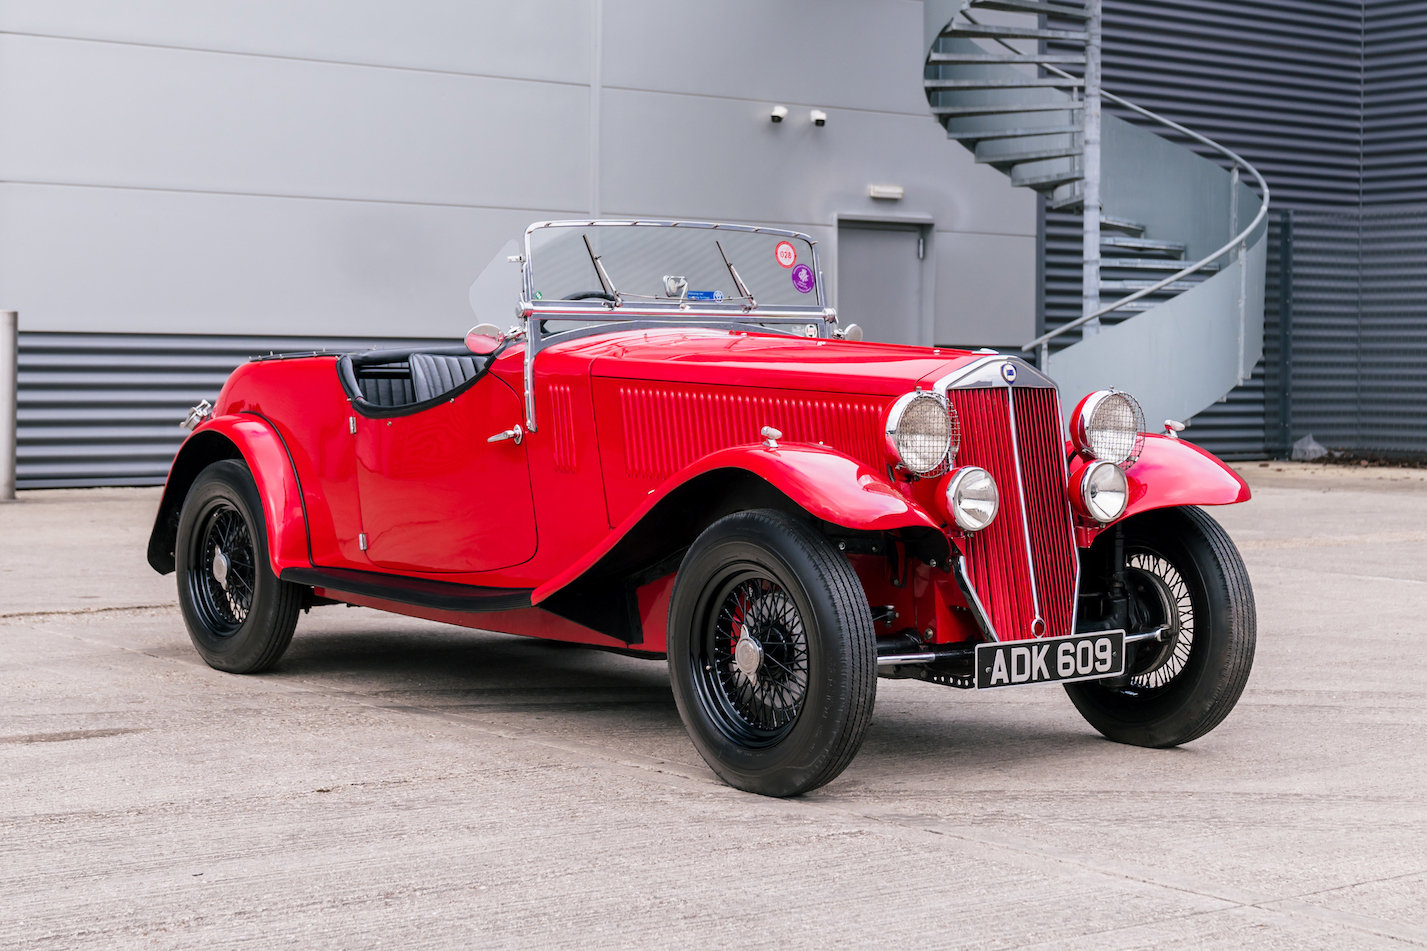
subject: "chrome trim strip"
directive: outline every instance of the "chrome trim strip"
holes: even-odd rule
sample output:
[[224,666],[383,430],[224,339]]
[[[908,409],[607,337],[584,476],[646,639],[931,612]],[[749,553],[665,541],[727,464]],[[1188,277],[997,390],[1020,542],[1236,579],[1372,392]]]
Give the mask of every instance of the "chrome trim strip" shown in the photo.
[[964,564],[964,556],[958,551],[951,560],[953,574],[981,631],[990,642],[997,642],[1001,640],[995,631],[988,614],[966,572]]
[[[1039,604],[1039,596],[1033,549],[1029,537],[1030,533],[1029,522],[1021,459],[1019,455],[1018,432],[1012,387],[1007,385],[1007,407],[1017,486],[1021,509],[1023,528],[1023,537],[1027,559],[1027,567],[1033,601],[1034,617],[1031,634],[1034,638],[1044,635],[1045,622]],[[1043,632],[1037,636],[1034,628],[1038,622]]]
[[[945,396],[949,389],[988,387],[1010,387],[1057,388],[1053,380],[1019,357],[997,354],[985,356],[971,362],[933,383],[933,390]],[[1001,366],[1012,363],[1016,369],[1016,379],[1014,384],[1008,384],[1001,375]]]
[[932,662],[938,659],[938,653],[922,653],[899,655],[878,655],[877,666],[885,666],[907,664],[920,664]]

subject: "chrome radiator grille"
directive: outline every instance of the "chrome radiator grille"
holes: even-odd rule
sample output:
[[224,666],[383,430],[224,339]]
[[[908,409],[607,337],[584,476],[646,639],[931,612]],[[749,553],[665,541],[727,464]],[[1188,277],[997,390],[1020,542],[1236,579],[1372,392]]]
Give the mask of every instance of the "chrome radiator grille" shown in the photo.
[[1000,640],[1073,634],[1078,565],[1065,486],[1064,450],[1057,397],[1054,389],[1035,387],[978,387],[952,390],[948,394],[961,419],[962,445],[956,464],[982,466],[994,476],[1000,492],[1001,509],[991,526],[961,542],[968,574]]

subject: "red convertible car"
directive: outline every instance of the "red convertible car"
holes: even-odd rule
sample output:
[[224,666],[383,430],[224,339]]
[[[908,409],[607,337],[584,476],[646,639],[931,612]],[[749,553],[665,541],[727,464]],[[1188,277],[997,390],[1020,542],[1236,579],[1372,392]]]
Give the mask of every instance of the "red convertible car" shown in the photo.
[[156,571],[176,571],[181,608],[197,652],[216,669],[246,674],[273,666],[289,643],[303,608],[342,602],[486,630],[568,641],[667,661],[678,710],[699,753],[731,785],[762,794],[792,796],[833,780],[856,754],[872,715],[878,677],[910,677],[965,690],[1061,682],[1088,723],[1112,740],[1156,748],[1181,744],[1211,731],[1237,703],[1252,664],[1256,620],[1250,581],[1231,539],[1199,506],[1247,500],[1247,485],[1213,456],[1177,437],[1178,423],[1147,433],[1138,403],[1112,388],[1085,395],[1066,419],[1054,383],[1030,364],[995,352],[866,343],[827,306],[814,242],[804,234],[744,226],[670,221],[555,221],[530,226],[522,250],[512,242],[470,290],[478,315],[513,327],[482,323],[458,347],[260,356],[233,372],[214,406],[196,406],[168,478],[147,554]]

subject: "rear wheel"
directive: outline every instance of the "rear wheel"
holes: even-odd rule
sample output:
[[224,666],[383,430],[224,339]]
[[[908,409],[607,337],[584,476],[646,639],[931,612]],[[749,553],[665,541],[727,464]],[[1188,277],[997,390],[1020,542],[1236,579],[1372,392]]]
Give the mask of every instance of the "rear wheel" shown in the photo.
[[268,668],[280,658],[290,642],[302,603],[303,587],[278,580],[270,568],[262,502],[250,472],[242,461],[224,460],[208,466],[199,474],[183,504],[175,549],[179,602],[192,642],[204,661],[216,669],[237,673],[253,673]]
[[823,537],[803,523],[781,512],[762,510],[733,514],[714,524],[695,541],[680,566],[670,606],[668,661],[676,702],[691,739],[707,763],[731,786],[765,795],[793,796],[821,786],[839,775],[858,751],[872,716],[876,689],[876,653],[871,614],[859,581],[849,564]]
[[1065,690],[1087,721],[1109,739],[1137,746],[1170,747],[1194,740],[1215,728],[1237,704],[1252,666],[1256,637],[1256,611],[1248,573],[1236,548],[1219,524],[1198,508],[1185,507],[1151,511],[1124,524],[1127,581],[1136,616],[1145,629],[1163,628],[1165,634],[1161,642],[1141,642],[1125,678],[1067,684]]

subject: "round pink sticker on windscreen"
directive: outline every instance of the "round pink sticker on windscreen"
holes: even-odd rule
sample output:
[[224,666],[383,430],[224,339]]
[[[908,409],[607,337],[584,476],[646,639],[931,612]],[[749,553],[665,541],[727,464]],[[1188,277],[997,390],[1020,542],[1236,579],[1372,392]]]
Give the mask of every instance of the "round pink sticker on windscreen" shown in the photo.
[[797,258],[796,250],[793,244],[787,241],[780,241],[775,248],[775,256],[779,264],[785,268],[791,268],[796,264]]

